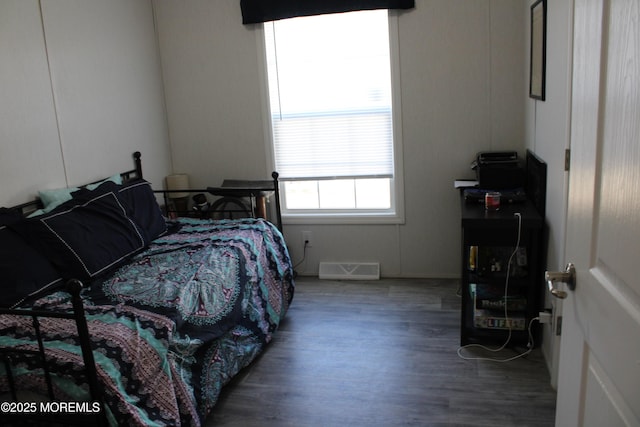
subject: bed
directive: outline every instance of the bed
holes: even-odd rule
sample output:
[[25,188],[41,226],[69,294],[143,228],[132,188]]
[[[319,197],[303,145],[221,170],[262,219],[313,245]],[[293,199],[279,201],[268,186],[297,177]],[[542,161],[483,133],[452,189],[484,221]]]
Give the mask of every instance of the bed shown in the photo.
[[[258,356],[273,337],[292,300],[294,291],[293,270],[281,230],[263,218],[220,220],[197,218],[166,219],[148,182],[143,179],[140,157],[136,152],[134,169],[82,188],[71,189],[62,202],[53,207],[45,200],[0,210],[0,284],[3,290],[0,311],[0,424],[22,424],[28,420],[84,425],[167,425],[200,426],[217,401],[221,388]],[[38,209],[25,218],[24,212]]]

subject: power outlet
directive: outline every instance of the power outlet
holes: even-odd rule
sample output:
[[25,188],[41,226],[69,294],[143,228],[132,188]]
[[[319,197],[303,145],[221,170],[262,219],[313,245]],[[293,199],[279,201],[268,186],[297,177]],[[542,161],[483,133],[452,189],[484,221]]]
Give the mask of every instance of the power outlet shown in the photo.
[[306,248],[312,247],[313,243],[313,236],[311,231],[302,231],[302,244],[304,248],[306,244]]
[[551,324],[553,319],[551,310],[547,310],[543,311],[539,311],[539,323],[542,324]]

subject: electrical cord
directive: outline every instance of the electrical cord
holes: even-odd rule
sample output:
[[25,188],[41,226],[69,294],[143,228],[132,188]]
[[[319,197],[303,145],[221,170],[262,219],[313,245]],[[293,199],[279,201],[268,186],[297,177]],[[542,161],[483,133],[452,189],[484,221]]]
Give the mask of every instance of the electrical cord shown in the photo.
[[512,327],[508,313],[508,296],[509,280],[513,259],[519,250],[521,238],[522,224],[521,214],[517,212],[513,214],[518,218],[518,228],[516,244],[514,249],[509,258],[507,267],[504,291],[504,315],[505,323],[508,328],[508,334],[504,343],[499,348],[492,348],[479,344],[470,344],[459,347],[457,351],[458,356],[465,360],[484,360],[498,362],[506,362],[511,361],[529,354],[533,350],[534,344],[533,335],[531,330],[534,319],[539,321],[539,317],[531,319],[528,326],[528,334],[529,338],[526,351],[510,358],[501,359],[486,357],[474,357],[462,355],[463,350],[471,348],[480,348],[487,351],[495,353],[499,352],[505,349],[511,339],[512,333]]
[[476,348],[480,348],[492,352],[497,352],[501,351],[506,347],[506,343],[499,348],[493,349],[487,347],[479,344],[469,344],[458,348],[457,353],[459,357],[465,360],[482,360],[496,362],[500,363],[509,362],[528,355],[532,352],[534,345],[532,330],[533,321],[539,321],[539,317],[535,317],[530,320],[528,327],[528,334],[529,340],[527,346],[527,350],[512,357],[502,359],[487,357],[466,356],[462,354],[463,349]]
[[307,241],[304,242],[303,250],[303,254],[302,258],[298,263],[294,264],[293,268],[294,270],[305,261],[306,257],[306,253],[308,245],[309,242]]

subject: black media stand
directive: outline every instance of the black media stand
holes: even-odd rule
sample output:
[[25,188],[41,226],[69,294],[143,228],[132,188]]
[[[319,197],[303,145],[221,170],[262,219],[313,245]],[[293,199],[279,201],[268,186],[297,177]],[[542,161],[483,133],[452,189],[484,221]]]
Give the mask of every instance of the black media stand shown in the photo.
[[[511,329],[510,346],[526,345],[529,341],[528,329],[532,319],[538,316],[542,306],[544,286],[543,273],[544,268],[545,220],[530,200],[511,204],[501,204],[498,211],[486,211],[483,203],[468,203],[461,196],[462,261],[461,298],[461,345],[477,343],[502,345],[509,336],[509,325]],[[540,329],[538,322],[533,322],[532,329],[535,346],[539,344]],[[507,315],[505,319],[505,303],[507,307]],[[520,228],[519,244],[516,248]],[[510,267],[509,260],[514,253]]]

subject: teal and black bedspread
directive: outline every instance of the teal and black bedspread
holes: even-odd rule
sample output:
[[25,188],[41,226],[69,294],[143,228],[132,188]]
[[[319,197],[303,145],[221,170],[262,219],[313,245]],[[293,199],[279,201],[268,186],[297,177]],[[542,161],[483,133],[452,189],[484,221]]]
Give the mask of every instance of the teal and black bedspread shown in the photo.
[[[96,282],[82,293],[100,382],[111,423],[119,425],[200,425],[217,401],[221,388],[237,373],[251,362],[271,340],[286,312],[294,294],[293,271],[288,252],[281,234],[273,225],[263,219],[250,219],[223,221],[180,219],[174,225],[177,230],[153,241],[148,248],[134,257],[111,276]],[[76,367],[82,359],[73,320],[47,318],[40,321],[48,343],[47,357],[56,377],[54,385],[60,399],[81,400],[86,392]],[[0,346],[35,346],[29,321],[10,316],[0,316]],[[36,307],[68,311],[70,303],[67,293],[59,292],[36,301]],[[35,389],[43,389],[36,369],[25,358],[17,375],[22,384],[32,381]],[[0,389],[6,388],[5,380],[0,377]]]

